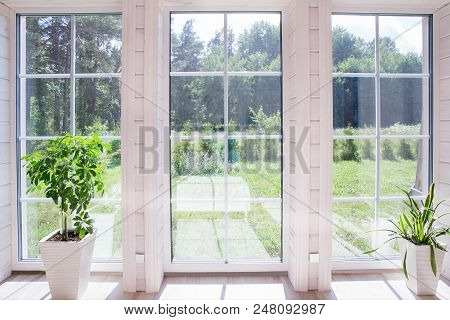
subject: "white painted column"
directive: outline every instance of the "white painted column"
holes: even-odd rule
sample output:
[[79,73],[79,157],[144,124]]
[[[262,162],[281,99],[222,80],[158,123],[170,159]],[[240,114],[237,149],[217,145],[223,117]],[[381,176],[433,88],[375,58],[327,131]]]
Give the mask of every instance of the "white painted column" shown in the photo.
[[161,115],[158,109],[162,109],[160,95],[160,68],[157,67],[162,60],[157,57],[162,53],[158,37],[162,37],[161,28],[161,18],[159,1],[145,0],[129,0],[123,2],[123,33],[122,122],[122,163],[123,233],[123,282],[124,290],[130,292],[140,291],[153,292],[158,292],[163,277],[162,236],[162,211],[159,206],[161,203],[160,198],[167,192],[160,183],[163,169],[155,170],[161,155],[151,151],[153,145],[162,141],[154,132],[158,125]]
[[10,79],[14,79],[14,71],[10,69],[11,64],[10,61],[11,52],[10,43],[10,10],[5,6],[0,3],[0,101],[0,283],[11,275],[12,255],[12,196],[11,178],[13,178],[13,172],[16,172],[12,168],[15,162],[12,162],[11,143],[14,139],[12,132],[14,132],[11,120],[14,116],[13,107],[11,100]]
[[[289,220],[289,257],[289,277],[295,289],[299,291],[318,290],[329,290],[331,283],[331,249],[332,163],[332,93],[331,26],[331,0],[292,0],[287,15],[287,33],[284,38],[287,43],[287,52],[284,56],[286,92],[284,104],[285,128],[286,153],[290,161],[284,166],[288,172],[284,188]],[[301,151],[303,164],[296,152]]]

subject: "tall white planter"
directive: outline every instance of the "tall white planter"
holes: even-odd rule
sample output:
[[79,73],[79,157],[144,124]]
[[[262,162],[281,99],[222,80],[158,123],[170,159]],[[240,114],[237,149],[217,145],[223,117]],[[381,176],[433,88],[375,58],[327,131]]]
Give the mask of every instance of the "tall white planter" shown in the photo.
[[407,287],[417,295],[435,295],[437,288],[442,268],[445,252],[435,248],[436,266],[436,277],[432,272],[430,260],[430,246],[417,246],[408,241],[402,239],[400,244],[401,250],[401,257],[404,258],[405,252],[405,248],[407,248],[407,254],[406,263],[409,279],[405,279],[406,281]]
[[46,241],[60,231],[55,230],[39,242],[40,250],[44,264],[47,280],[51,291],[52,299],[77,299],[81,297],[87,288],[90,275],[90,269],[94,248],[96,233],[90,234],[84,237],[80,242]]

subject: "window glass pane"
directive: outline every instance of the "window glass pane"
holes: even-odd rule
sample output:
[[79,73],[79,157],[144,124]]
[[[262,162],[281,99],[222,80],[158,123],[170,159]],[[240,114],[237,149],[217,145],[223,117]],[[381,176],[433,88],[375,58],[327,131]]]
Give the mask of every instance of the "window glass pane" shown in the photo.
[[374,229],[375,207],[373,202],[336,202],[333,206],[333,242],[332,253],[334,257],[343,257],[367,256],[362,253],[371,249],[372,249],[372,234],[359,237],[364,232]]
[[281,134],[281,105],[282,101],[281,86],[281,77],[277,76],[261,77],[238,77],[229,77],[229,134]]
[[26,36],[26,66],[24,66],[27,73],[38,73],[43,74],[66,73],[70,73],[71,49],[71,24],[69,16],[37,16],[35,17],[27,17],[22,21],[26,23],[26,34],[21,36]]
[[224,211],[225,203],[217,201],[215,206],[203,205],[199,202],[182,202],[172,203],[172,255],[174,261],[203,261],[207,260],[224,261]]
[[[35,152],[41,152],[46,148],[50,146],[51,140],[30,140],[28,141],[21,141],[21,145],[26,148],[23,152],[27,155],[31,154]],[[45,198],[45,194],[44,190],[36,190],[28,192],[28,190],[31,185],[30,181],[28,177],[26,177],[26,168],[21,167],[20,169],[24,178],[25,184],[21,186],[22,197],[35,198]]]
[[273,198],[281,198],[281,140],[269,139],[265,140],[255,139],[246,139],[240,140],[230,139],[228,143],[228,170],[229,174],[228,181],[228,199]]
[[[107,167],[105,173],[104,180],[104,193],[103,198],[116,199],[121,199],[121,140],[113,140],[111,141],[106,141],[110,148],[106,155]],[[100,198],[100,195],[95,196]]]
[[[24,236],[27,241],[22,243],[23,249],[23,258],[36,258],[40,257],[38,242],[43,238],[53,231],[60,228],[60,221],[59,210],[53,202],[22,202],[22,220]],[[121,251],[121,222],[122,217],[119,204],[110,204],[106,205],[94,203],[90,205],[89,212],[91,216],[95,219],[94,225],[97,230],[97,236],[94,251],[94,259],[103,259],[120,258],[122,254]]]
[[121,47],[122,43],[121,38],[122,31],[121,24],[121,16],[117,15],[90,15],[86,16],[75,16],[76,26],[76,73],[116,73],[121,71]]
[[[402,201],[383,201],[383,199],[380,203],[380,222],[378,228],[383,229],[392,229],[393,225],[387,219],[392,219],[397,222],[400,214],[408,212],[406,206]],[[385,256],[399,255],[399,247],[398,242],[394,241],[389,243],[384,247],[380,250],[380,253]],[[380,246],[385,241],[388,239],[389,234],[380,232],[377,236],[377,240]]]
[[428,89],[428,79],[422,79],[400,78],[402,79],[383,78],[381,81],[381,126],[382,134],[397,135],[407,135],[428,134],[428,100],[429,96]]
[[23,231],[22,240],[22,252],[23,258],[35,258],[40,257],[40,253],[38,243],[39,241],[53,231],[60,228],[60,222],[59,209],[51,202],[21,202],[22,214],[22,233]]
[[381,72],[390,73],[426,73],[427,69],[426,56],[428,55],[427,51],[428,31],[427,29],[428,17],[400,16],[379,16],[380,56]]
[[29,136],[51,136],[62,135],[70,131],[70,79],[27,79],[22,81],[26,81],[26,106],[25,110],[26,128],[26,134]]
[[357,73],[366,72],[375,72],[375,48],[374,44],[375,34],[375,16],[339,15],[332,15],[332,21],[333,29],[332,33],[333,51],[333,72]]
[[376,133],[375,124],[376,111],[375,102],[375,78],[338,77],[333,79],[333,126],[335,135],[373,135]]
[[223,77],[171,77],[170,82],[171,87],[170,106],[171,127],[172,133],[180,133],[187,135],[200,132],[207,135],[217,131],[223,131],[224,112],[223,91]]
[[228,20],[229,70],[234,71],[281,71],[281,61],[280,54],[281,50],[280,39],[280,20],[281,18],[279,13],[236,13],[234,14],[228,14]]
[[211,201],[199,204],[188,202],[187,205],[200,206],[206,208],[215,208],[217,200],[224,201],[224,145],[222,141],[213,140],[185,141],[172,141],[171,146],[171,173],[172,199],[186,199],[190,200],[201,199],[211,199]]
[[428,139],[381,139],[381,146],[380,183],[381,195],[404,195],[400,189],[407,191],[412,195],[419,195],[428,188]]
[[350,139],[335,139],[333,142],[333,193],[334,197],[375,196],[376,160],[375,162],[375,139],[364,139],[360,140]]
[[227,222],[228,231],[229,260],[281,260],[281,202],[273,202],[250,203],[246,202],[229,202],[228,224]]
[[89,135],[93,133],[104,135],[120,136],[120,78],[83,78],[81,79],[76,79],[76,131],[77,135]]
[[94,226],[97,230],[97,235],[94,250],[94,259],[118,259],[122,257],[122,216],[120,204],[111,203],[107,204],[93,203],[90,207],[89,212],[90,216],[95,220]]
[[206,14],[178,13],[176,14],[171,14],[171,71],[223,71],[224,59],[224,50],[223,46],[224,42],[223,30],[224,24],[224,14]]

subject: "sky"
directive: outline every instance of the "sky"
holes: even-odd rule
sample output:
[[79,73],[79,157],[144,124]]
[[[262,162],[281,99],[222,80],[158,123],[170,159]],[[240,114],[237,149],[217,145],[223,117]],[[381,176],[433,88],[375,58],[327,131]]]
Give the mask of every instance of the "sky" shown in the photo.
[[[206,14],[199,13],[194,14],[188,13],[190,14],[172,14],[172,29],[178,34],[180,34],[185,23],[190,19],[194,19],[194,30],[203,42],[207,44],[210,39],[214,37],[215,33],[223,28],[224,22],[224,14],[204,13]],[[263,20],[275,25],[280,25],[280,15],[276,13],[231,13],[227,15],[228,25],[233,31],[237,39],[239,34],[243,32],[245,29],[249,29],[255,22]]]
[[[396,45],[401,53],[405,53],[414,52],[420,55],[422,54],[422,17],[409,17],[387,16],[380,16],[379,19],[380,32],[380,37],[390,37],[395,39]],[[333,26],[342,26],[355,35],[362,38],[366,41],[372,41],[375,36],[375,17],[371,16],[339,15],[333,15]]]
[[[390,37],[395,39],[396,45],[400,52],[405,53],[414,52],[422,56],[422,17],[416,17],[380,16],[379,21],[380,28],[379,32],[381,37]],[[194,30],[206,46],[209,40],[214,37],[216,31],[221,30],[223,26],[224,18],[223,14],[208,13],[198,13],[190,14],[176,14],[172,15],[172,27],[175,32],[179,34],[187,20],[194,19]],[[341,15],[333,15],[333,26],[341,25],[355,35],[362,38],[366,41],[372,41],[375,36],[375,16]],[[280,18],[279,14],[273,13],[233,13],[228,15],[228,24],[235,34],[237,39],[239,34],[244,30],[250,28],[252,24],[257,21],[264,20],[275,25],[280,23]]]

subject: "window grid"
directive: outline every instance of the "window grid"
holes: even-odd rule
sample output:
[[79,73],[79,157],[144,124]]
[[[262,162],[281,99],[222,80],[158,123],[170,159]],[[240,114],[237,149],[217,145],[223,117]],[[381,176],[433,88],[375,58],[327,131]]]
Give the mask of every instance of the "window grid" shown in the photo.
[[[375,135],[337,135],[333,134],[333,140],[341,140],[350,139],[375,141],[375,159],[376,165],[375,176],[375,196],[333,197],[333,203],[345,203],[358,202],[356,203],[372,202],[376,205],[374,215],[375,229],[379,229],[379,223],[381,215],[381,210],[380,206],[381,202],[392,202],[404,200],[404,196],[382,196],[380,191],[381,157],[381,140],[389,139],[416,140],[427,141],[430,149],[431,145],[431,121],[429,121],[431,106],[429,101],[427,111],[428,121],[423,124],[427,130],[427,134],[411,135],[391,135],[381,134],[381,79],[388,78],[393,78],[422,79],[430,81],[430,73],[391,73],[381,72],[380,51],[379,18],[383,14],[372,14],[375,18],[375,50],[374,55],[375,69],[375,73],[365,72],[358,73],[332,72],[332,78],[370,78],[375,80],[375,105],[376,109],[375,116]],[[398,256],[390,256],[386,257],[376,252],[370,255],[373,259],[378,260],[389,258],[398,258]],[[431,154],[429,154],[427,160],[426,185],[429,185],[431,179],[429,172],[430,160]],[[370,257],[334,257],[334,259],[355,260],[366,260]],[[371,244],[377,243],[378,234],[373,232]],[[412,198],[416,200],[424,200],[426,197],[422,195],[419,196],[415,195]],[[429,70],[430,58],[428,58],[426,69]],[[431,28],[430,23],[426,27]],[[426,86],[430,87],[428,81]],[[430,51],[429,46],[426,50]]]
[[[70,73],[41,74],[37,73],[27,73],[26,52],[26,18],[34,15],[28,15],[20,16],[19,51],[19,74],[17,75],[19,83],[19,117],[17,142],[19,146],[18,168],[19,180],[18,190],[19,198],[19,211],[20,215],[19,228],[19,255],[22,260],[25,254],[21,244],[27,241],[27,235],[23,228],[23,211],[22,204],[31,203],[53,203],[52,199],[36,197],[28,197],[26,193],[26,177],[24,164],[21,158],[27,151],[26,143],[29,141],[49,141],[63,136],[29,136],[26,134],[27,124],[25,117],[26,111],[26,79],[68,79],[70,82],[70,114],[69,118],[70,122],[69,133],[76,136],[76,79],[112,79],[116,78],[121,79],[121,73],[76,73],[76,17],[83,15],[75,14],[64,14],[64,16],[70,17],[71,36],[70,43],[71,47],[70,52]],[[91,201],[92,205],[113,204],[121,205],[121,198],[93,198]],[[107,135],[109,136],[99,136],[100,139],[106,141],[121,141],[121,136]],[[107,261],[116,261],[117,259],[111,258]],[[25,260],[37,260],[29,257]],[[55,14],[53,16],[59,16]]]
[[[170,203],[174,204],[178,202],[206,202],[215,201],[224,203],[224,218],[225,222],[224,235],[225,240],[224,253],[224,262],[226,263],[234,261],[228,255],[229,250],[228,237],[229,214],[228,203],[248,202],[249,203],[278,203],[282,203],[282,198],[252,198],[234,198],[230,199],[228,195],[228,158],[229,148],[227,142],[232,139],[249,139],[264,140],[266,139],[281,140],[283,135],[270,135],[258,134],[254,135],[240,134],[229,134],[228,117],[228,95],[229,77],[248,77],[252,76],[267,77],[282,77],[282,71],[229,71],[228,64],[229,60],[228,27],[228,13],[224,12],[223,42],[224,58],[223,71],[169,71],[169,78],[176,77],[223,77],[223,84],[224,104],[223,125],[224,131],[220,133],[218,132],[214,135],[204,135],[200,134],[184,135],[176,135],[170,134],[170,142],[184,140],[188,141],[211,140],[224,141],[224,199],[202,199],[198,198],[186,199],[173,199],[171,191]],[[174,257],[172,252],[172,260],[176,262]],[[281,252],[280,261],[282,261],[283,257]],[[251,260],[257,262],[257,258]],[[281,33],[280,35],[280,46],[281,44]],[[171,68],[171,60],[169,64]]]

